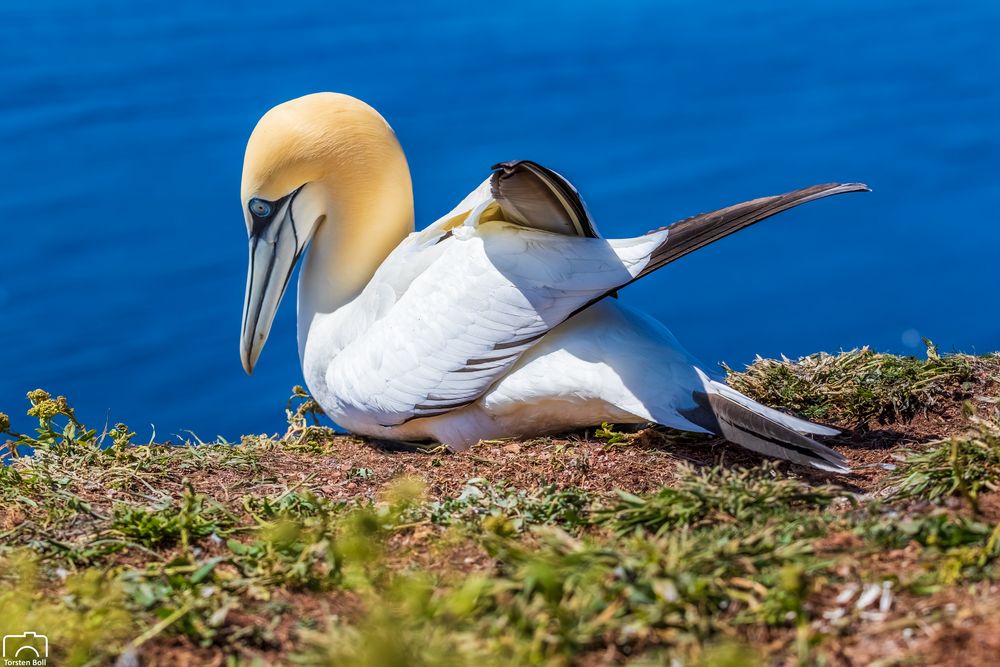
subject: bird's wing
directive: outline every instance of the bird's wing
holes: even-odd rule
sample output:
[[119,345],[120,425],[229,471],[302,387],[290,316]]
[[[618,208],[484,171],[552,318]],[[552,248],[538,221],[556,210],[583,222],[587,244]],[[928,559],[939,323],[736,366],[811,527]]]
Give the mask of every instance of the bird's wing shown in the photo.
[[596,238],[600,235],[578,191],[569,181],[556,172],[531,161],[519,160],[493,165],[494,172],[490,179],[491,195],[498,203],[507,221],[520,225],[566,235]]
[[[357,302],[359,308],[377,293],[378,314],[336,354],[325,377],[342,410],[391,426],[448,412],[473,402],[514,365],[523,352],[568,317],[632,281],[697,248],[780,211],[823,196],[863,189],[861,185],[816,186],[777,197],[766,198],[692,218],[631,239],[609,240],[589,236],[592,225],[581,227],[584,233],[555,233],[544,225],[529,226],[508,221],[514,207],[523,214],[531,206],[511,206],[511,190],[501,187],[496,194],[507,200],[506,206],[494,196],[496,173],[453,211],[428,229],[410,236],[388,257]],[[566,212],[565,221],[582,220]]]
[[[343,409],[376,419],[383,426],[395,426],[413,419],[441,414],[471,403],[512,367],[523,352],[577,309],[638,275],[667,234],[663,231],[634,239],[608,240],[555,234],[499,221],[455,227],[444,240],[401,245],[385,262],[364,292],[379,293],[381,316],[336,354],[326,374],[327,385],[344,404]],[[411,274],[407,264],[423,267],[405,288],[399,276]],[[386,308],[386,292],[391,293],[391,303]],[[358,304],[363,304],[369,296],[362,294]]]
[[554,171],[527,159],[494,164],[492,175],[466,197],[451,211],[419,234],[422,238],[443,236],[451,229],[463,223],[471,213],[479,208],[478,219],[482,221],[503,220],[520,226],[563,235],[596,238],[600,235],[578,191],[567,179]]

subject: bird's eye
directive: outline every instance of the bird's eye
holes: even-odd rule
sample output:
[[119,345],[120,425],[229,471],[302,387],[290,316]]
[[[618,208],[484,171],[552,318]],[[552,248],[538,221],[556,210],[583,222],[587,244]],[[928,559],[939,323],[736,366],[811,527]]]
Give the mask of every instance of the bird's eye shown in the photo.
[[262,199],[254,198],[249,202],[249,209],[254,216],[263,218],[269,216],[272,211],[272,205],[268,202]]

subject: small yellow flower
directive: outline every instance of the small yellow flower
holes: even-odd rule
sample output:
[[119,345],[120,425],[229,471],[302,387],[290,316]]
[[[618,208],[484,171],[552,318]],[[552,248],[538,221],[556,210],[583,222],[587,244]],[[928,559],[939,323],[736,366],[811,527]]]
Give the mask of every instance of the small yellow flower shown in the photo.
[[0,412],[0,433],[8,433],[10,428],[10,421],[9,417],[6,413]]
[[42,389],[36,389],[27,393],[27,398],[34,404],[50,399],[50,394]]
[[59,404],[55,401],[51,399],[51,395],[43,389],[36,389],[27,393],[28,400],[32,403],[32,407],[27,411],[27,415],[35,417],[41,420],[50,420],[61,412]]
[[27,397],[33,406],[27,412],[28,416],[33,416],[41,420],[49,420],[56,416],[61,414],[69,417],[73,417],[73,410],[68,404],[64,396],[59,396],[53,399],[49,393],[42,389],[36,389],[27,393]]

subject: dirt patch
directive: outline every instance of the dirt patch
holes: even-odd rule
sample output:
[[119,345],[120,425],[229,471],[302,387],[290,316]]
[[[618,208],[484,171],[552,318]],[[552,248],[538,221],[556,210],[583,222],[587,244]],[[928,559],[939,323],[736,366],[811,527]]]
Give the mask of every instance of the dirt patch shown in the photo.
[[[594,431],[528,440],[482,442],[464,452],[389,451],[363,439],[320,431],[287,441],[265,440],[239,447],[135,447],[109,462],[63,466],[57,462],[32,486],[20,487],[0,509],[0,532],[67,570],[94,568],[109,572],[132,571],[160,595],[141,624],[148,629],[185,603],[193,610],[187,627],[178,622],[142,643],[136,654],[142,665],[224,665],[231,656],[246,662],[283,663],[335,623],[362,620],[371,601],[365,589],[331,584],[310,569],[310,552],[271,552],[285,547],[263,539],[261,526],[277,520],[255,502],[299,497],[303,503],[323,502],[330,517],[344,508],[377,507],[407,479],[419,480],[423,504],[446,504],[483,489],[496,494],[480,505],[454,508],[455,522],[430,520],[426,514],[393,525],[380,547],[381,578],[416,570],[442,588],[476,575],[482,579],[510,571],[485,535],[490,531],[513,539],[529,554],[542,540],[510,519],[523,509],[518,506],[490,522],[490,502],[532,505],[541,496],[548,510],[576,492],[588,503],[615,508],[620,491],[643,498],[665,487],[681,488],[690,469],[757,467],[764,459],[718,439],[655,428],[596,436]],[[941,559],[936,540],[956,539],[955,548],[979,549],[1000,517],[1000,491],[988,485],[971,504],[966,498],[895,500],[889,511],[866,518],[892,527],[938,514],[949,521],[940,535],[889,536],[882,547],[856,518],[892,497],[893,479],[907,451],[928,448],[930,442],[968,431],[970,414],[995,415],[998,388],[995,365],[976,366],[976,377],[960,386],[938,388],[933,405],[900,421],[872,420],[856,427],[830,420],[845,433],[826,441],[846,457],[854,473],[836,476],[781,463],[768,474],[816,486],[834,484],[828,503],[811,510],[827,534],[811,534],[804,551],[820,560],[823,575],[804,578],[799,591],[794,565],[764,586],[752,567],[735,581],[733,604],[751,613],[793,590],[803,598],[801,608],[791,604],[765,621],[726,625],[722,635],[760,650],[772,664],[991,664],[1000,652],[1000,605],[991,575],[962,579],[979,552]],[[646,650],[671,645],[681,628],[661,627],[638,636],[632,628],[609,631],[581,647],[566,664],[591,666],[625,664]],[[602,524],[562,525],[570,551],[591,538],[613,551],[617,533]],[[189,589],[166,590],[214,558],[213,586],[183,581]],[[955,568],[952,578],[930,577],[934,585],[917,592],[909,583],[944,565]],[[57,577],[43,583],[54,600],[65,594]],[[734,516],[720,509],[706,523],[738,523]],[[240,559],[239,548],[273,551]],[[136,512],[123,533],[122,507]],[[183,530],[170,523],[177,514],[186,516]],[[116,545],[105,551],[90,548],[102,542]],[[854,493],[853,503],[840,498],[840,491]],[[34,505],[20,502],[17,494],[33,498]],[[699,624],[720,610],[708,609]],[[610,579],[635,575],[620,571]],[[798,515],[782,515],[794,524]]]
[[979,610],[972,614],[962,614],[963,618],[955,618],[951,624],[918,642],[909,655],[927,665],[946,665],[954,667],[980,667],[986,665],[996,664],[1000,652],[1000,610],[995,605],[988,608]]

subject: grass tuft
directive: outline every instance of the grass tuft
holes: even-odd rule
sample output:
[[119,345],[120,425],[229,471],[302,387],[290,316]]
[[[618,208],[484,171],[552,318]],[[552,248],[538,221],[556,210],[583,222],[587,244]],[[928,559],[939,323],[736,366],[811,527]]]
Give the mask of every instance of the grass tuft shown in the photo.
[[997,491],[1000,486],[1000,424],[994,421],[972,417],[973,430],[961,435],[933,442],[905,453],[905,459],[893,476],[898,485],[895,494],[897,498],[915,498],[934,500],[949,496],[963,496],[975,506],[980,495],[985,491]]
[[219,504],[209,500],[205,495],[196,493],[188,485],[179,504],[168,499],[153,507],[144,507],[123,503],[116,504],[110,527],[126,537],[146,547],[170,546],[179,542],[185,550],[192,541],[212,535],[224,535],[233,522],[230,514]]
[[597,513],[598,521],[622,533],[640,529],[659,534],[684,527],[692,528],[723,523],[753,523],[779,516],[793,517],[806,511],[824,509],[839,497],[845,497],[844,492],[833,486],[815,486],[802,481],[786,477],[777,472],[772,464],[766,463],[757,468],[739,470],[716,467],[700,471],[685,465],[679,466],[679,476],[676,484],[645,497],[618,491],[619,501],[612,507]]
[[455,497],[429,503],[422,510],[424,517],[439,525],[482,525],[495,532],[521,533],[531,527],[545,524],[562,526],[568,529],[575,529],[587,523],[588,506],[592,500],[585,493],[573,488],[559,489],[549,485],[532,491],[515,488],[504,482],[488,483],[485,479],[475,478],[467,481],[461,493]]
[[[853,425],[862,425],[872,420],[884,423],[909,419],[934,407],[945,397],[961,389],[962,384],[974,380],[976,365],[983,362],[979,358],[964,354],[940,355],[928,341],[928,358],[922,359],[877,353],[866,347],[836,354],[819,353],[793,361],[785,358],[778,360],[759,358],[742,373],[726,368],[730,386],[765,404],[792,411],[810,419],[833,421]],[[996,365],[996,357],[989,357],[990,363]]]

